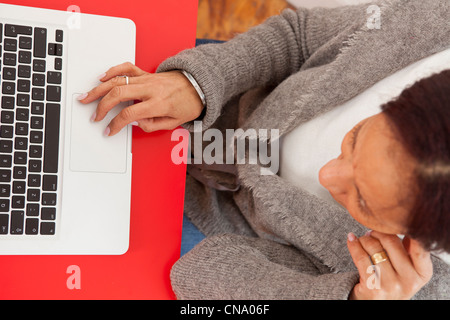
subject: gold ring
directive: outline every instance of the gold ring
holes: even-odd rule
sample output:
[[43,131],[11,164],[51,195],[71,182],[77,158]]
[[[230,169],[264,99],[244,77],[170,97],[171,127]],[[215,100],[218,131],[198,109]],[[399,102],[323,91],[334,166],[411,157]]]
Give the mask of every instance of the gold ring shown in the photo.
[[375,253],[375,254],[371,256],[371,260],[374,265],[376,265],[380,263],[388,260],[388,256],[387,256],[386,252],[382,251],[382,252]]

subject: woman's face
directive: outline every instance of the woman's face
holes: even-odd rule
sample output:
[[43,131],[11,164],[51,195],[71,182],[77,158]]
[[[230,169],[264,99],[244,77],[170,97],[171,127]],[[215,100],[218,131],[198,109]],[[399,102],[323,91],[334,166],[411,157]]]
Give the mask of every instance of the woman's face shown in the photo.
[[320,183],[326,188],[337,202],[344,206],[357,221],[370,229],[389,234],[406,234],[406,223],[411,204],[408,200],[413,187],[408,184],[410,174],[414,167],[414,162],[404,149],[400,142],[395,139],[384,114],[381,113],[362,121],[353,128],[345,137],[342,143],[340,156],[326,164],[320,171],[319,176]]

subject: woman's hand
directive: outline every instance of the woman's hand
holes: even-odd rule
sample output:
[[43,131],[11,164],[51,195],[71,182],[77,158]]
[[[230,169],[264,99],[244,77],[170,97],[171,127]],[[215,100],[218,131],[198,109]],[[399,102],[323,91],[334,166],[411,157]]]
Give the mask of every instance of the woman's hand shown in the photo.
[[[92,117],[92,121],[101,121],[111,109],[121,102],[137,100],[137,103],[122,110],[109,124],[105,131],[105,135],[111,136],[117,133],[124,127],[129,124],[137,125],[146,132],[151,132],[159,130],[172,130],[182,124],[193,120],[200,116],[203,106],[196,90],[183,74],[178,71],[174,71],[156,74],[150,74],[130,63],[125,63],[111,68],[100,78],[101,84],[78,98],[81,103],[88,104],[102,97],[95,112]],[[118,76],[129,76],[129,83],[127,86],[125,77]]]
[[[353,289],[348,299],[357,300],[385,299],[387,300],[410,299],[432,278],[433,270],[430,253],[421,248],[419,243],[407,237],[402,240],[395,235],[389,235],[374,231],[358,239],[353,234],[349,234],[347,245],[353,260],[360,274],[360,281]],[[373,267],[371,261],[371,256],[384,250],[390,259],[379,263]]]

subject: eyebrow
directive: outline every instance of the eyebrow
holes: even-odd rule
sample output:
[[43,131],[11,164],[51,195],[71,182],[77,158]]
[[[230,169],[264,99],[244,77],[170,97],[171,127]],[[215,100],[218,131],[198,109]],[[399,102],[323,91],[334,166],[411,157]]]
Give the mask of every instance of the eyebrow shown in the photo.
[[[365,200],[362,196],[358,187],[355,181],[354,185],[357,192],[358,201],[361,203],[363,203],[365,204],[360,206],[364,209],[364,212],[368,214],[373,215],[373,211],[367,206],[367,202]],[[365,124],[367,122],[364,122],[356,128],[354,133],[354,137],[352,145],[352,152],[354,151],[358,138],[361,129]]]
[[352,150],[354,150],[356,146],[357,141],[359,133],[361,129],[364,125],[366,123],[364,123],[360,125],[356,128],[354,133],[353,134],[354,136],[352,146]]

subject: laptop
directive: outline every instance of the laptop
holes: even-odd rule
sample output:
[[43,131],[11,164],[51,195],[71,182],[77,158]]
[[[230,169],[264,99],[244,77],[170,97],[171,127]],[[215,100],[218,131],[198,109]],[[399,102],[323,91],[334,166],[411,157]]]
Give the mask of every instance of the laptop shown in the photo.
[[128,251],[129,241],[132,157],[131,148],[132,129],[130,125],[113,137],[105,137],[103,133],[110,120],[130,103],[123,103],[113,109],[104,121],[95,124],[90,121],[98,102],[86,106],[78,102],[77,97],[99,84],[97,77],[111,67],[127,61],[134,63],[135,56],[136,28],[132,20],[126,19],[13,5],[0,4],[0,114],[0,255],[120,255]]

